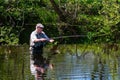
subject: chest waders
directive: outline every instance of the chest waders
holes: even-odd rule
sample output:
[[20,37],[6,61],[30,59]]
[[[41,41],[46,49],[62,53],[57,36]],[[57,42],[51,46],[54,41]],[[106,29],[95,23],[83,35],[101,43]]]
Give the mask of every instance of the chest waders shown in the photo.
[[[34,57],[37,58],[42,58],[43,50],[43,48],[45,44],[45,42],[35,42],[33,48],[32,46],[33,50],[32,48],[33,59]],[[37,39],[44,38],[45,38],[44,35],[45,34],[39,33],[41,34],[36,34]]]

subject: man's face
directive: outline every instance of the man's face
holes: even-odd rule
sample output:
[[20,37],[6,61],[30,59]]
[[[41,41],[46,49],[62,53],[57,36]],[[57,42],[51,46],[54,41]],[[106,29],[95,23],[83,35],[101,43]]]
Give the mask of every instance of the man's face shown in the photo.
[[43,29],[44,28],[37,27],[36,29],[37,33],[41,33]]

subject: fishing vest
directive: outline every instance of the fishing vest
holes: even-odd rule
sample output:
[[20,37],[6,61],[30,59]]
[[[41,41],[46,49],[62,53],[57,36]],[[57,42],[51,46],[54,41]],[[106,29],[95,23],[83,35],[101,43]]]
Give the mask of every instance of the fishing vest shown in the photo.
[[[41,42],[43,41],[39,42],[35,42],[33,47],[38,48],[43,48],[43,46],[44,46],[46,42]],[[36,34],[37,39],[44,38],[46,38],[45,35],[46,34],[40,33],[38,34]]]

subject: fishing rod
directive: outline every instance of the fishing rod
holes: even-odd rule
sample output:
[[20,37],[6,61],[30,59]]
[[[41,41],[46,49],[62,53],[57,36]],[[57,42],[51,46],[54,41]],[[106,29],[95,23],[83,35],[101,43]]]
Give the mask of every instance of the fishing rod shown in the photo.
[[52,37],[52,39],[55,39],[66,38],[79,37],[86,37],[88,35],[71,35],[67,36],[62,36],[56,37]]

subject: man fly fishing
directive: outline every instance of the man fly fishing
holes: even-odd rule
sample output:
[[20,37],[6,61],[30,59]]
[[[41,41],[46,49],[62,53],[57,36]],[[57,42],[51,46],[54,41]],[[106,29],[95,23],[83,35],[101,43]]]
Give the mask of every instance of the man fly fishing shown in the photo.
[[[46,42],[54,42],[54,40],[49,38],[48,37],[43,30],[44,26],[40,23],[39,22],[36,26],[36,29],[31,33],[30,38],[30,47],[32,48],[33,52],[33,53],[37,53],[36,52],[37,49],[37,52],[41,52],[43,48],[43,46],[44,46]],[[35,52],[34,52],[34,51],[35,51]]]
[[[43,56],[43,48],[46,42],[54,42],[54,40],[49,38],[45,33],[43,30],[44,26],[40,23],[36,24],[36,29],[31,33],[30,38],[30,48],[32,55],[32,60],[34,61],[33,65],[34,63],[34,67],[35,65],[37,70],[39,66],[40,72],[40,73],[44,73],[44,68],[46,64],[46,60],[47,61]],[[49,62],[48,63],[49,65]]]

